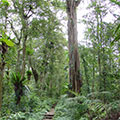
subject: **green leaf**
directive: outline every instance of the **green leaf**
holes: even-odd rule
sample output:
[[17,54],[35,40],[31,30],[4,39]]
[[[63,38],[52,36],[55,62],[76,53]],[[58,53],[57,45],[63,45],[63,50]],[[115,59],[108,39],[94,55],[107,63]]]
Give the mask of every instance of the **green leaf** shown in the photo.
[[[117,41],[120,40],[120,35],[117,35],[113,41],[111,42],[111,46],[112,46],[115,44],[113,43]],[[120,27],[120,24],[119,24],[115,31],[115,35],[117,33]]]
[[15,44],[11,41],[5,38],[1,38],[0,41],[1,41],[5,42],[8,46],[13,47],[14,45]]
[[119,40],[120,40],[120,35],[119,35],[111,42],[111,46],[115,45],[114,44],[114,42],[115,42]]
[[120,24],[119,24],[115,31],[115,33],[117,33],[120,27]]
[[110,1],[119,6],[120,6],[120,2],[117,0],[110,0]]
[[9,6],[9,2],[6,0],[2,0],[3,5]]
[[8,40],[7,39],[6,43],[8,46],[13,47],[14,45],[14,43],[12,41]]
[[8,46],[13,47],[14,45],[14,43],[12,41],[5,39],[3,40]]

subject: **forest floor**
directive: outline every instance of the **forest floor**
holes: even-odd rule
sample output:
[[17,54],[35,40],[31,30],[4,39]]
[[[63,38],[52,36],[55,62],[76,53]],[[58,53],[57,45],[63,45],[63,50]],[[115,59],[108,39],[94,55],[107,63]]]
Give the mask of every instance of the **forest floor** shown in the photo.
[[52,120],[53,116],[54,118],[54,113],[55,111],[53,107],[49,112],[46,113],[44,119],[42,120]]
[[43,120],[52,120],[54,116],[55,112],[55,108],[56,104],[53,104],[53,105],[50,111],[46,113]]

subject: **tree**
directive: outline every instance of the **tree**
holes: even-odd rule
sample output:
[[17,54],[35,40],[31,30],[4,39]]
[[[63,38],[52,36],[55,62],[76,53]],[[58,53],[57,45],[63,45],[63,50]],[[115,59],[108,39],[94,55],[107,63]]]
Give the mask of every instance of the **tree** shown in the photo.
[[80,93],[80,89],[82,85],[82,79],[80,73],[80,63],[79,58],[78,47],[77,32],[77,15],[76,10],[81,1],[82,0],[76,0],[78,1],[72,0],[66,0],[67,8],[66,6],[67,11],[68,21],[68,38],[69,48],[68,46],[69,50],[69,76],[70,84],[72,84],[72,90],[76,92]]
[[[103,68],[104,70],[103,66],[105,67],[102,63],[104,62],[105,65],[105,58],[103,61],[103,57],[105,50],[104,52],[104,48],[106,45],[105,46],[106,41],[105,36],[104,32],[105,33],[104,29],[103,29],[105,25],[103,24],[105,24],[103,20],[103,17],[105,17],[107,13],[106,12],[106,6],[105,8],[104,3],[105,2],[101,1],[92,0],[92,2],[89,6],[89,10],[92,10],[92,12],[87,15],[88,19],[86,22],[88,27],[88,35],[90,40],[92,40],[92,45],[95,50],[96,48],[97,53],[93,53],[94,55],[97,54],[97,58],[98,68],[97,68],[99,75],[98,74],[99,84],[99,91],[102,91],[103,87]],[[93,17],[89,17],[90,15]],[[94,72],[94,69],[93,70]],[[94,74],[93,75],[94,77]],[[104,80],[105,82],[105,79]]]
[[[4,71],[5,65],[6,64],[4,59],[5,55],[6,54],[8,50],[8,46],[13,46],[13,44],[9,39],[8,41],[8,36],[6,34],[7,18],[7,14],[5,12],[6,9],[8,9],[9,4],[7,0],[3,1],[1,1],[0,8],[1,16],[3,20],[5,18],[3,25],[2,23],[2,28],[0,25],[0,30],[1,28],[0,33],[0,109],[1,111],[2,103],[2,91],[3,87],[2,84],[4,75]],[[2,7],[2,11],[1,9]]]

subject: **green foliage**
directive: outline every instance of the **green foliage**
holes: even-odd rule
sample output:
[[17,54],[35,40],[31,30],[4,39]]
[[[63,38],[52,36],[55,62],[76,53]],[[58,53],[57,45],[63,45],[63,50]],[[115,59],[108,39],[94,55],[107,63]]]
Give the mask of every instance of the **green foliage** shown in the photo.
[[2,36],[0,39],[0,42],[5,42],[8,46],[13,47],[14,45],[14,43],[10,40],[9,40],[7,35],[4,33],[6,32],[0,31]]
[[118,113],[120,112],[119,103],[120,105],[119,101],[112,102],[109,104],[105,104],[99,99],[89,99],[83,96],[79,96],[74,98],[69,98],[66,96],[62,96],[59,102],[56,107],[55,112],[54,120],[65,120],[63,119],[70,120],[91,120],[89,119],[96,120],[101,120],[106,118],[106,117],[111,115],[112,114]]
[[109,114],[111,113],[115,113],[120,112],[120,101],[118,100],[111,102],[107,105],[107,110]]
[[93,119],[96,120],[96,119],[100,120],[105,118],[107,114],[106,111],[105,105],[98,99],[99,100],[95,99],[97,100],[88,100],[86,104],[88,104],[88,114],[89,112],[88,117]]
[[110,0],[111,2],[119,6],[120,6],[120,2],[117,0]]
[[33,72],[29,70],[25,73],[27,73],[27,75],[31,75],[32,73]]
[[27,47],[26,50],[26,54],[29,55],[33,55],[34,51],[34,50],[29,47]]
[[119,24],[116,29],[114,35],[115,37],[113,41],[111,42],[111,46],[115,45],[114,44],[114,42],[116,42],[120,40],[120,34],[119,36],[120,31],[119,33],[120,29],[120,24]]
[[59,102],[56,107],[55,112],[54,120],[63,120],[61,119],[65,120],[63,119],[70,120],[77,120],[87,112],[87,104],[85,104],[85,102],[86,98],[83,96],[81,96],[73,98],[67,98],[66,96],[62,96],[60,101]]
[[0,4],[0,8],[2,6],[7,6],[8,7],[10,5],[8,1],[9,0],[1,0],[2,4]]
[[[0,54],[0,65],[4,65],[4,70],[3,89],[1,117],[0,120],[42,120],[46,112],[50,110],[51,106],[56,103],[56,99],[61,95],[63,95],[60,99],[55,109],[55,113],[54,120],[101,120],[109,118],[112,120],[114,114],[120,112],[120,87],[119,83],[120,71],[120,40],[120,31],[119,16],[114,15],[118,17],[117,20],[112,23],[105,22],[103,18],[107,15],[108,10],[105,5],[105,1],[93,1],[88,8],[90,12],[85,17],[84,21],[88,28],[86,30],[86,40],[88,39],[90,43],[85,46],[81,45],[79,46],[80,60],[80,66],[82,78],[83,85],[81,91],[82,97],[77,93],[72,91],[68,80],[69,78],[69,55],[67,46],[67,42],[62,31],[62,27],[61,22],[59,19],[58,14],[64,10],[66,6],[65,1],[56,0],[52,0],[48,2],[47,0],[16,0],[18,1],[11,0],[10,3],[6,0],[1,0],[0,3],[0,35],[0,52],[1,54],[3,48],[1,49],[2,44],[6,43],[7,47],[5,55]],[[25,75],[23,79],[19,72],[23,65],[25,59]],[[119,6],[118,0],[110,0],[114,3]],[[34,77],[37,76],[39,80],[35,83]],[[76,96],[73,98],[68,98],[71,96]],[[24,40],[26,40],[26,44],[24,45]],[[112,47],[109,43],[113,43]],[[14,39],[9,39],[13,37],[14,35]],[[21,54],[25,52],[25,55]],[[37,74],[34,74],[36,70]],[[24,52],[24,48],[26,47]]]
[[25,120],[25,113],[19,112],[17,113],[9,115],[11,116],[5,117],[0,118],[0,120],[7,120],[5,119],[10,120],[14,120],[12,119],[17,120]]
[[[52,106],[52,105],[56,103],[56,99],[52,98],[46,98],[48,97],[42,98],[40,98],[36,95],[32,93],[28,95],[28,98],[26,97],[23,102],[23,104],[21,104],[21,109],[22,107],[21,111],[19,107],[18,111],[14,109],[14,112],[12,111],[7,115],[1,118],[0,119],[1,120],[7,120],[5,119],[10,120],[39,120],[37,119],[42,120],[46,112],[48,112]],[[18,107],[17,105],[16,107]]]
[[19,72],[17,73],[13,72],[12,74],[11,72],[11,79],[13,84],[17,83],[15,82],[20,82],[21,80],[21,76]]
[[54,0],[53,1],[52,3],[51,1],[52,7],[53,5],[56,9],[60,9],[65,10],[66,9],[66,5],[64,1]]
[[26,81],[25,82],[26,78],[24,77],[25,78],[21,78],[21,75],[18,71],[17,73],[13,72],[12,74],[11,72],[11,80],[14,86],[14,88],[16,99],[16,104],[20,104],[21,97],[24,95],[24,91],[25,87],[24,85]]
[[101,92],[94,92],[87,95],[88,98],[93,99],[98,99],[104,102],[108,103],[113,101],[114,94],[109,91],[103,91]]

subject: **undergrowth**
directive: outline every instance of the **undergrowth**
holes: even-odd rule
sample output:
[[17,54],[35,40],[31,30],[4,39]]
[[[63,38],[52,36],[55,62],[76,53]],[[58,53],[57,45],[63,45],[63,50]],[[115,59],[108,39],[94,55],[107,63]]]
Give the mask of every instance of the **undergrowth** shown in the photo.
[[[2,118],[1,116],[0,120],[42,120],[46,112],[48,112],[51,108],[54,103],[56,103],[56,99],[54,98],[43,97],[41,98],[37,96],[32,95],[30,99],[28,100],[30,101],[26,101],[26,104],[24,100],[23,103],[25,104],[22,104],[22,101],[20,106],[16,106],[16,111],[15,108],[13,113],[11,110],[8,110],[6,107],[7,112],[6,110],[7,113],[2,114]],[[13,106],[15,106],[14,104]]]
[[105,102],[99,99],[91,99],[87,97],[83,96],[77,96],[73,98],[69,98],[67,95],[63,95],[65,96],[62,96],[60,100],[55,109],[55,113],[54,120],[118,120],[119,116],[116,115],[116,119],[115,117],[111,119],[110,115],[114,113],[120,113],[120,101],[113,101],[109,103],[103,103]]

